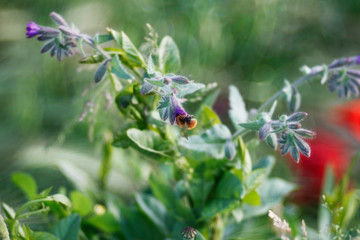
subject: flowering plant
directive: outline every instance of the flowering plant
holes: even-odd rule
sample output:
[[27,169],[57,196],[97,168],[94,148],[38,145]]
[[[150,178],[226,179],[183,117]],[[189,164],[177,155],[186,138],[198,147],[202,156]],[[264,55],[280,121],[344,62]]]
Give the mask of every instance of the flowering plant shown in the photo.
[[[301,95],[298,87],[313,79],[321,79],[322,84],[328,83],[330,91],[336,91],[340,97],[358,96],[360,71],[353,69],[360,62],[358,57],[339,58],[328,65],[302,68],[304,75],[294,82],[284,81],[284,87],[254,111],[248,111],[239,90],[234,86],[229,86],[230,119],[236,131],[223,124],[211,107],[216,98],[216,84],[206,84],[197,83],[187,77],[177,73],[181,67],[180,52],[174,40],[169,36],[162,37],[159,45],[158,35],[149,24],[145,47],[139,50],[125,33],[107,27],[105,34],[97,34],[93,37],[83,33],[56,13],[50,13],[51,18],[58,28],[43,27],[31,21],[27,26],[27,38],[35,37],[44,44],[40,53],[48,52],[60,61],[65,57],[71,57],[77,53],[81,54],[80,64],[93,64],[97,66],[91,85],[83,93],[84,97],[90,90],[95,91],[86,102],[78,121],[88,120],[90,124],[89,137],[93,139],[96,115],[108,114],[117,121],[107,125],[101,136],[103,143],[104,155],[99,176],[100,190],[103,194],[95,200],[103,205],[94,205],[89,197],[78,191],[70,193],[70,199],[61,193],[50,195],[50,188],[39,193],[34,180],[26,174],[20,173],[14,175],[13,180],[24,192],[29,200],[16,211],[6,203],[1,204],[12,239],[37,239],[41,237],[49,239],[181,239],[240,239],[246,236],[243,232],[247,225],[264,218],[270,209],[282,203],[287,195],[295,189],[295,185],[282,179],[269,177],[275,161],[274,156],[264,156],[256,160],[253,154],[259,146],[259,141],[252,142],[246,138],[253,131],[257,133],[258,137],[274,150],[279,149],[282,155],[289,154],[297,164],[300,160],[300,156],[311,157],[311,148],[306,139],[313,139],[316,134],[302,125],[308,113],[299,111],[301,104]],[[156,161],[159,169],[147,179],[149,188],[138,193],[133,200],[134,204],[126,204],[107,192],[107,187],[113,147],[136,150],[136,154]],[[45,232],[33,230],[21,220],[42,213],[51,214],[55,222]],[[291,234],[294,238],[299,236],[297,229],[303,228],[303,222],[294,223],[290,226],[275,214],[269,212],[276,226],[287,226],[281,235]],[[280,96],[285,100],[289,113],[273,118]],[[1,233],[8,239],[9,234],[4,221],[0,218]],[[276,231],[263,231],[264,236],[276,236]],[[116,105],[109,114],[101,110],[111,109],[113,101]],[[31,188],[23,185],[24,178]],[[189,114],[186,109],[190,107],[194,110]]]

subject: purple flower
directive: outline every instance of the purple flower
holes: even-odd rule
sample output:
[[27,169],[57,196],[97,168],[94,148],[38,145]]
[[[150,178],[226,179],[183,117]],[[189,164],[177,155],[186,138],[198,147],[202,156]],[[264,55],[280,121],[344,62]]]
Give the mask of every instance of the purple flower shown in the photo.
[[31,20],[28,24],[27,22],[27,29],[26,27],[27,33],[26,32],[27,38],[31,38],[41,33],[41,27],[39,25],[32,21]]
[[179,99],[177,99],[173,94],[170,98],[170,123],[173,125],[175,121],[177,116],[180,115],[187,115],[186,111],[183,108]]
[[360,55],[358,55],[357,58],[357,64],[360,64]]

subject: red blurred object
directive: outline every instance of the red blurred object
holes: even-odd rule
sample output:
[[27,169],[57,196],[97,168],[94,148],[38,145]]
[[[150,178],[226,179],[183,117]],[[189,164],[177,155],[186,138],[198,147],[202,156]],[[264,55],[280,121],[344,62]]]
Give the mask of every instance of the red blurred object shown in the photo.
[[292,161],[291,167],[297,174],[297,183],[299,184],[299,188],[291,197],[292,200],[300,205],[310,205],[319,203],[320,196],[324,177],[327,165],[332,168],[336,179],[338,180],[343,176],[347,169],[351,156],[349,152],[349,148],[347,143],[334,134],[329,132],[319,130],[321,131],[314,131],[317,133],[317,137],[309,142],[311,149],[311,154],[310,159],[302,156],[300,162],[297,164]]
[[359,99],[355,99],[335,108],[332,112],[332,118],[334,123],[341,126],[345,128],[360,142],[360,101]]

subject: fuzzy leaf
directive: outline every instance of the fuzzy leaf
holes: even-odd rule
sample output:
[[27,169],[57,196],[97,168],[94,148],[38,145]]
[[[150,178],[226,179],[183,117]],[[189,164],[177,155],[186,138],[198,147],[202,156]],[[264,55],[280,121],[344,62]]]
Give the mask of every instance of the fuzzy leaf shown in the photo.
[[107,66],[108,62],[112,59],[108,59],[106,60],[99,66],[94,75],[94,79],[95,83],[99,83],[104,77],[107,70]]
[[152,57],[151,53],[148,58],[147,65],[147,71],[148,75],[152,77],[155,76],[155,67]]
[[116,55],[112,58],[111,63],[111,72],[113,73],[120,78],[125,79],[132,79],[133,77],[127,72],[122,64],[119,59],[118,55]]
[[205,105],[202,106],[201,117],[201,122],[204,127],[205,128],[207,129],[213,127],[214,125],[221,124],[221,122],[218,116],[212,109]]
[[243,99],[237,88],[235,86],[231,85],[229,88],[229,96],[230,108],[229,115],[232,122],[235,127],[235,128],[240,129],[239,124],[241,123],[245,123],[248,119],[248,114],[246,110],[245,104]]
[[179,92],[175,95],[179,98],[182,98],[195,92],[205,87],[205,85],[200,83],[195,83],[191,82],[191,83],[183,85],[178,85],[174,86]]
[[180,69],[181,62],[180,58],[180,54],[176,44],[170,36],[165,36],[162,40],[159,49],[159,57],[160,69],[165,73],[173,73]]
[[183,147],[188,150],[199,152],[204,152],[210,155],[211,157],[219,159],[224,158],[225,154],[225,146],[227,139],[231,137],[231,133],[227,127],[223,125],[216,125],[200,135],[196,135],[190,136],[188,140],[182,138],[179,143]]
[[136,48],[127,35],[123,32],[121,32],[122,43],[122,47],[125,53],[125,57],[129,64],[133,66],[140,67],[145,65],[144,60],[142,56],[138,50]]
[[121,47],[122,47],[122,38],[121,33],[120,33],[117,31],[110,28],[107,28],[107,30],[112,36],[116,43]]
[[93,39],[94,39],[94,44],[97,45],[113,40],[114,38],[112,34],[99,34],[99,33],[95,35]]
[[57,222],[52,229],[52,233],[56,236],[61,240],[77,240],[80,228],[81,217],[77,214],[73,214]]
[[128,130],[127,129],[127,134],[130,139],[135,143],[137,147],[147,152],[156,153],[154,154],[164,155],[164,151],[169,149],[168,148],[168,143],[163,140],[156,132],[149,130],[141,130],[133,128]]
[[261,215],[267,214],[269,209],[282,202],[285,197],[292,191],[295,189],[295,185],[291,183],[281,179],[277,178],[270,178],[263,182],[257,191],[260,195],[261,201],[261,206],[254,206],[244,205],[244,218],[248,218]]

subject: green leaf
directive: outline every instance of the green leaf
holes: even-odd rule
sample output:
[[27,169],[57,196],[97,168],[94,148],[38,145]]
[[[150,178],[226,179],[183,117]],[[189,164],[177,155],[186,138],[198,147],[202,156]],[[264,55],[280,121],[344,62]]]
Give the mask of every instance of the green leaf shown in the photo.
[[203,152],[212,157],[218,159],[224,158],[225,154],[225,146],[227,139],[231,137],[231,134],[228,128],[224,125],[214,125],[211,129],[207,130],[201,135],[194,135],[190,136],[188,140],[182,138],[179,142],[180,145],[186,149],[197,152]]
[[242,138],[240,137],[238,137],[238,148],[241,165],[242,174],[240,178],[241,179],[242,179],[248,175],[251,172],[252,168],[252,161],[248,150]]
[[12,174],[12,182],[25,193],[26,197],[30,200],[35,199],[37,195],[37,186],[35,181],[33,177],[26,173],[18,172]]
[[94,75],[94,81],[95,83],[99,83],[104,77],[106,73],[107,69],[107,65],[110,60],[111,59],[108,59],[106,60],[99,66]]
[[201,215],[201,219],[209,219],[213,217],[217,214],[235,209],[239,204],[239,200],[235,199],[214,199],[208,204],[206,206],[202,212]]
[[[330,215],[329,209],[322,204],[319,204],[318,215],[318,229],[321,235],[326,239],[326,233],[330,227],[331,226],[332,218],[331,213]],[[324,182],[322,190],[322,194],[326,194],[327,195],[331,194],[332,188],[333,190],[335,178],[331,168],[330,167],[326,167],[326,169],[324,177]]]
[[215,194],[215,198],[237,199],[239,200],[244,197],[245,190],[243,185],[241,181],[235,174],[227,172],[223,176],[220,180],[217,187],[216,188]]
[[162,40],[159,49],[159,59],[160,69],[165,73],[173,73],[180,69],[181,64],[180,55],[179,51],[176,44],[170,36],[165,36]]
[[125,70],[125,68],[120,61],[118,55],[116,55],[112,58],[111,63],[111,72],[113,73],[120,78],[125,79],[130,79],[134,78]]
[[270,174],[275,164],[275,158],[272,156],[267,156],[262,158],[254,165],[252,170],[261,169],[266,169],[266,173],[265,175],[267,178]]
[[133,128],[128,130],[127,131],[127,136],[135,143],[137,147],[145,151],[165,156],[165,151],[169,149],[167,148],[169,147],[168,143],[161,138],[156,132],[149,130],[141,130]]
[[260,168],[250,172],[249,174],[245,179],[245,184],[247,192],[250,192],[258,188],[261,184],[266,176],[267,170],[266,168]]
[[217,114],[209,107],[205,105],[202,106],[201,117],[201,123],[205,129],[207,129],[213,127],[214,125],[221,124],[221,122]]
[[200,83],[194,83],[192,82],[188,84],[180,85],[181,84],[176,85],[176,87],[178,90],[179,92],[175,95],[179,98],[183,98],[184,96],[192,94],[201,89],[205,87],[205,85]]
[[229,88],[229,96],[230,108],[229,115],[232,122],[236,129],[239,129],[239,124],[247,122],[248,118],[248,113],[247,113],[244,101],[240,93],[236,87],[232,85]]
[[10,219],[14,219],[16,215],[16,214],[13,208],[8,205],[7,204],[3,202],[1,205],[3,210],[5,213],[7,218]]
[[147,78],[144,80],[155,86],[159,87],[163,87],[165,85],[163,79],[149,79]]
[[121,32],[122,43],[122,47],[125,53],[125,57],[131,66],[140,67],[145,66],[145,63],[143,58],[139,51],[136,48],[127,35],[123,32]]
[[0,214],[0,239],[3,240],[10,240],[9,233],[6,225],[4,220],[2,216]]
[[168,218],[167,211],[163,204],[153,197],[149,195],[141,194],[137,194],[136,197],[136,201],[139,207],[143,212],[157,227],[164,235],[166,235],[170,232],[166,224],[169,220]]
[[164,239],[166,238],[159,230],[156,225],[155,225],[141,212],[137,209],[128,208],[124,208],[120,210],[122,214],[120,224],[122,232],[126,240],[145,240]]
[[323,67],[323,74],[321,79],[321,83],[322,85],[325,84],[328,79],[328,72],[329,74],[327,66],[324,64]]
[[147,71],[148,75],[152,77],[155,76],[155,67],[152,57],[151,53],[148,58],[147,65]]
[[78,213],[82,216],[85,216],[91,212],[92,210],[93,205],[90,199],[79,191],[72,191],[70,195],[72,205],[72,209],[73,211]]
[[77,214],[73,214],[57,222],[52,229],[52,233],[56,236],[61,240],[77,240],[80,228],[81,217]]
[[243,210],[244,208],[244,218],[248,218],[265,214],[267,214],[269,209],[282,202],[289,193],[295,189],[295,185],[291,183],[281,179],[277,178],[271,178],[263,182],[257,190],[260,195],[261,201],[261,206],[250,206],[245,204]]
[[232,138],[229,138],[226,143],[225,146],[225,155],[228,159],[232,161],[236,154],[236,149],[235,145],[231,139]]
[[259,193],[255,190],[252,191],[246,194],[244,198],[243,197],[243,202],[250,205],[256,206],[260,206],[261,204],[261,199]]
[[214,180],[207,180],[196,178],[194,178],[190,180],[189,185],[189,193],[193,201],[195,208],[202,207],[204,205],[209,193],[212,188],[214,184]]
[[122,47],[122,38],[120,33],[110,28],[105,29],[110,33],[117,44],[121,47]]
[[287,102],[290,102],[292,94],[292,87],[289,81],[285,79],[284,82],[285,85],[282,90],[284,92],[285,96]]
[[245,191],[243,186],[239,178],[235,175],[228,172],[223,175],[218,184],[215,191],[214,198],[210,203],[206,205],[201,214],[201,219],[207,219],[212,217],[224,211],[232,210],[239,206],[240,200],[244,195]]
[[46,232],[31,232],[31,240],[59,240],[59,238],[58,238],[54,235],[50,233]]
[[119,224],[118,220],[109,212],[105,212],[104,214],[98,215],[93,216],[87,219],[86,218],[86,223],[87,223],[98,229],[107,233],[108,233],[112,234],[120,231]]
[[61,194],[55,194],[50,196],[49,196],[45,198],[48,202],[50,200],[55,202],[59,204],[61,204],[67,208],[71,208],[72,206],[71,202],[70,201],[65,195]]
[[176,217],[180,217],[184,220],[188,221],[189,223],[193,223],[195,220],[194,216],[191,210],[188,206],[183,205],[183,203],[178,197],[175,193],[173,189],[167,185],[164,180],[154,176],[155,175],[151,175],[149,179],[149,183],[152,191],[157,200],[158,200],[163,203],[166,208],[172,215]]
[[93,39],[94,39],[95,46],[96,45],[97,45],[113,40],[114,38],[112,34],[96,34]]
[[128,107],[130,104],[134,94],[134,86],[138,83],[136,82],[135,81],[130,84],[129,84],[120,91],[116,97],[115,101],[117,105],[119,110],[121,110]]
[[266,122],[262,117],[261,119],[246,123],[240,123],[239,126],[243,127],[243,128],[255,131],[259,131],[260,129]]

